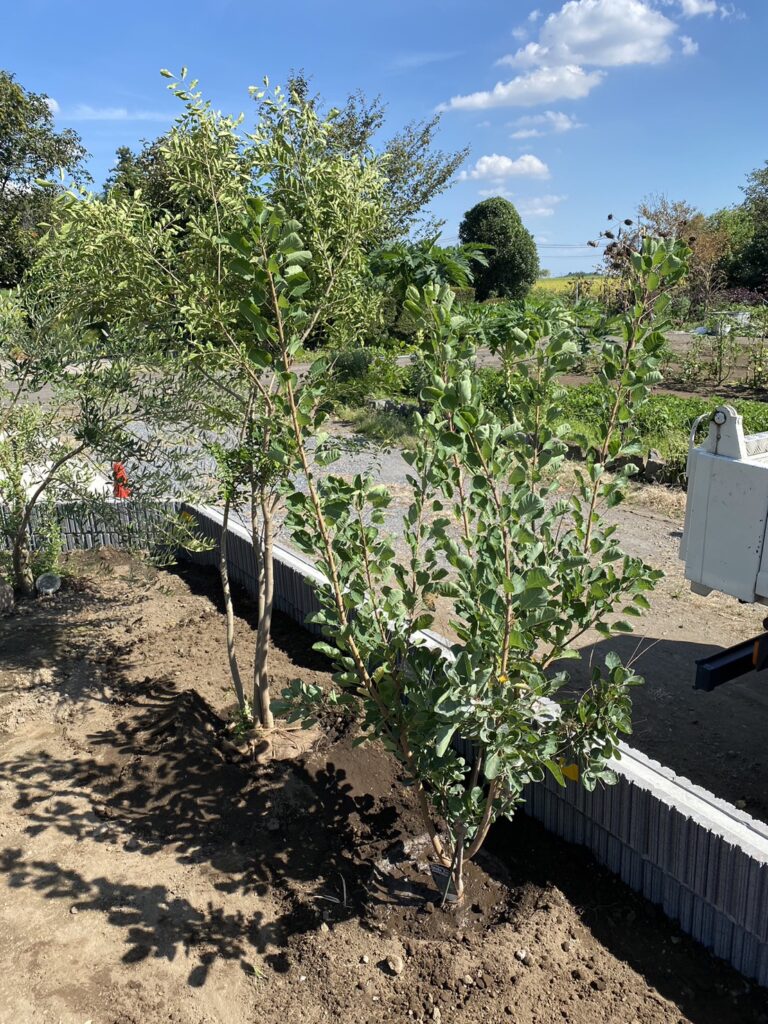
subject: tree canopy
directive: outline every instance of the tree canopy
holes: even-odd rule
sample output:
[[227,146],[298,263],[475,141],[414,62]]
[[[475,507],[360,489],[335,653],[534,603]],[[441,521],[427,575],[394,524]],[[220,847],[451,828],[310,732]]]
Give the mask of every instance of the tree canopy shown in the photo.
[[47,218],[54,188],[45,188],[37,183],[42,180],[50,181],[55,171],[59,169],[76,178],[86,178],[83,165],[86,152],[77,133],[70,129],[56,133],[50,99],[46,95],[25,90],[11,73],[0,69],[0,288],[16,285],[31,261],[34,242],[39,233],[39,225]]
[[[380,139],[386,120],[386,106],[379,96],[369,100],[361,91],[350,94],[341,108],[327,108],[320,97],[312,94],[309,80],[301,71],[288,78],[284,94],[297,110],[304,106],[329,123],[325,143],[329,153],[348,159],[366,159],[373,153],[380,155],[388,218],[382,223],[378,242],[382,244],[405,239],[411,234],[421,239],[436,236],[440,226],[425,210],[429,203],[448,188],[467,151],[446,152],[436,147],[435,143],[440,123],[440,114],[425,120],[408,123],[388,138]],[[125,145],[117,150],[116,163],[105,186],[105,194],[115,188],[132,194],[140,187],[150,207],[168,211],[173,205],[165,154],[168,139],[161,137],[145,144],[137,154]],[[296,116],[293,127],[297,132],[305,122]],[[258,100],[258,90],[251,90]]]
[[475,286],[477,297],[480,301],[492,297],[522,298],[536,281],[539,274],[539,261],[535,243],[531,234],[526,230],[514,205],[503,197],[492,197],[477,204],[465,214],[459,229],[459,237],[463,244],[482,244],[492,247],[487,254],[487,266],[478,266],[475,271]]

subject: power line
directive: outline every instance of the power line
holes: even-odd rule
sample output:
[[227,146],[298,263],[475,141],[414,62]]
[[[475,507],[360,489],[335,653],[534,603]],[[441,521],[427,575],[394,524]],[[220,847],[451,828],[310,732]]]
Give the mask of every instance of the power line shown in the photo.
[[[588,249],[594,252],[600,252],[604,250],[605,246],[599,242],[597,246],[592,246],[585,242],[581,243],[548,243],[536,242],[537,248],[556,249]],[[458,238],[448,238],[443,240],[442,244],[449,245],[453,245],[458,244]]]
[[601,251],[605,248],[602,245],[592,246],[587,243],[537,243],[536,244],[538,248],[554,248],[577,249],[583,249],[588,248],[594,252]]

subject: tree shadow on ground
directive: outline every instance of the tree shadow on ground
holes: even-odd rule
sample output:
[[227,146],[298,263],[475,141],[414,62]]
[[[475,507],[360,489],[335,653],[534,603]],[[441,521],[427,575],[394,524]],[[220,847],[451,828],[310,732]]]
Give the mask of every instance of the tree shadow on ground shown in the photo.
[[[724,650],[722,646],[679,640],[616,636],[584,648],[582,661],[568,661],[552,667],[567,670],[571,681],[567,692],[576,696],[589,684],[592,667],[603,667],[607,652],[614,651],[646,680],[644,685],[632,689],[633,731],[626,741],[682,776],[729,801],[744,800],[749,813],[768,822],[768,748],[764,740],[768,726],[768,672],[749,672],[708,692],[694,689],[696,661]],[[727,645],[733,638],[720,637]]]
[[[84,658],[93,655],[93,631],[104,624],[104,616],[97,613],[114,609],[118,615],[121,602],[119,595],[107,596],[96,591],[89,581],[65,580],[62,590],[48,598],[20,602],[12,614],[0,617],[0,648],[3,669],[11,671],[32,669],[42,667],[63,657],[64,650],[68,659]],[[91,618],[78,618],[75,631],[60,614],[63,607],[68,616],[78,616],[94,607],[98,601],[98,609]],[[24,627],[26,617],[34,613],[34,646],[30,651],[29,632]],[[103,651],[104,658],[110,651]]]
[[[313,650],[314,638],[298,623],[276,608],[273,613],[271,636],[272,645],[281,650],[290,652],[291,659],[298,668],[321,672],[332,671],[332,664],[326,656]],[[220,577],[217,570],[209,566],[201,566],[180,561],[169,567],[167,571],[181,579],[194,595],[205,597],[222,616],[225,611]],[[244,587],[232,581],[231,589],[235,613],[255,632],[258,621],[258,607]],[[296,643],[297,633],[307,641],[301,644]]]
[[714,654],[723,649],[722,646],[679,640],[662,639],[622,634],[585,646],[580,651],[581,661],[569,660],[552,664],[552,672],[563,670],[568,672],[573,692],[580,692],[589,684],[592,668],[603,668],[607,654],[612,651],[618,654],[624,664],[629,665],[646,678],[650,686],[672,686],[689,689],[693,686],[696,661]]
[[200,963],[190,974],[190,985],[204,984],[211,963],[218,957],[237,960],[249,971],[249,954],[271,950],[266,960],[278,971],[288,969],[282,950],[295,934],[317,929],[325,914],[337,921],[359,914],[370,870],[351,855],[367,837],[387,835],[395,826],[395,810],[377,810],[373,797],[354,795],[343,770],[328,762],[309,768],[299,761],[254,765],[222,753],[227,725],[195,690],[179,691],[171,682],[161,680],[118,688],[122,714],[115,725],[88,736],[88,751],[75,758],[58,759],[44,753],[26,753],[0,763],[0,779],[11,781],[16,792],[15,807],[25,814],[27,835],[36,836],[51,828],[73,840],[118,845],[139,857],[170,850],[180,864],[206,864],[206,875],[219,893],[262,896],[275,913],[269,921],[263,913],[228,913],[210,903],[205,911],[170,893],[164,885],[142,887],[63,870],[54,862],[25,857],[17,847],[3,851],[0,869],[12,887],[30,886],[48,898],[70,900],[81,910],[101,909],[110,923],[124,930],[125,962],[172,956],[177,949],[196,950]]

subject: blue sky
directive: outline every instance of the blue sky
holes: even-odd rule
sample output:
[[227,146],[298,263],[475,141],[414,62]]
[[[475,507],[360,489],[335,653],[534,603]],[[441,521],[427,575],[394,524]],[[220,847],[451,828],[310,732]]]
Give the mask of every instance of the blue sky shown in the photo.
[[98,183],[104,178],[118,146],[157,136],[171,123],[178,102],[168,94],[158,69],[188,66],[214,104],[230,112],[248,111],[247,87],[267,75],[277,83],[292,69],[304,68],[321,94],[334,103],[356,88],[386,99],[391,129],[444,107],[440,144],[445,148],[472,147],[460,181],[434,203],[434,212],[445,220],[444,239],[454,240],[462,213],[486,194],[507,194],[540,244],[541,264],[556,273],[591,268],[595,256],[581,246],[604,225],[605,214],[631,215],[642,197],[656,192],[687,200],[707,212],[739,201],[746,173],[768,160],[768,60],[768,0],[526,0],[390,0],[386,5],[346,0],[300,0],[272,4],[250,0],[134,1],[126,5],[82,0],[74,7],[42,0],[3,5],[0,66],[13,71],[27,88],[47,93],[55,103],[57,124],[77,129],[91,154],[91,170]]

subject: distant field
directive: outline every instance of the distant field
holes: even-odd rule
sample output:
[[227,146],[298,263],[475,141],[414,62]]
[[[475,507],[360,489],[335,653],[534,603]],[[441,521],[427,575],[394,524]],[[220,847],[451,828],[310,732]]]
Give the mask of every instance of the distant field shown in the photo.
[[608,279],[596,274],[580,277],[567,277],[569,276],[543,278],[539,279],[534,286],[534,291],[538,290],[543,292],[560,294],[568,292],[572,290],[577,281],[581,283],[589,283],[596,282],[600,284],[606,283]]

